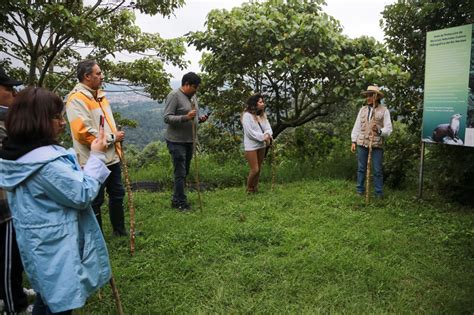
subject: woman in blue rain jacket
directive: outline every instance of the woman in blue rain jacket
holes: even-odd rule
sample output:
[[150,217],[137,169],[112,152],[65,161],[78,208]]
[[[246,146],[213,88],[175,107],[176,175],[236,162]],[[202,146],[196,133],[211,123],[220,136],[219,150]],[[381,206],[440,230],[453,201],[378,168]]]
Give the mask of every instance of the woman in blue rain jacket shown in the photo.
[[109,173],[104,163],[107,143],[102,129],[91,147],[92,153],[83,170],[79,166],[75,152],[64,148],[57,144],[57,138],[66,125],[63,117],[64,105],[59,97],[45,89],[37,88],[27,88],[18,94],[5,122],[6,128],[9,135],[0,152],[0,186],[8,191],[8,197],[13,216],[18,245],[25,269],[34,290],[38,293],[33,312],[34,314],[71,313],[73,309],[82,307],[90,294],[108,282],[111,276],[111,272],[107,248],[101,232],[90,205]]

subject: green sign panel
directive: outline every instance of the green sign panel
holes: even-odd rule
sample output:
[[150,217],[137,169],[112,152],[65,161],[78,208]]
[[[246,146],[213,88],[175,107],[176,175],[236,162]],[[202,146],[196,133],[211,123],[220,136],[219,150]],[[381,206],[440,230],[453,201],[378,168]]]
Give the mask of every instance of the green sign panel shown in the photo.
[[426,45],[425,82],[422,138],[424,142],[442,143],[454,145],[469,146],[474,146],[474,47],[473,24],[427,32]]

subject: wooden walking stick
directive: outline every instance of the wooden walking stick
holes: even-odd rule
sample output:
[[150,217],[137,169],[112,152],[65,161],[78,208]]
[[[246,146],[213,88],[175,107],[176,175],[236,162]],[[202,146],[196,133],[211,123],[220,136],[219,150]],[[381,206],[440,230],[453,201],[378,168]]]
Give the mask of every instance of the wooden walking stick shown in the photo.
[[[132,195],[130,180],[128,171],[128,167],[122,145],[123,145],[122,141],[115,143],[115,151],[119,157],[122,165],[122,171],[124,175],[125,180],[125,184],[128,196],[128,207],[130,215],[130,252],[133,257],[135,248],[135,209],[133,201],[133,193]],[[111,120],[106,113],[102,107],[101,101],[99,99],[98,101],[101,109],[104,115],[101,116],[101,120],[100,124],[104,127],[104,119],[106,120],[109,126],[114,133],[114,124],[111,124]],[[118,124],[118,130],[121,131],[122,127]]]
[[[135,250],[135,210],[129,174],[128,170],[128,166],[126,160],[124,151],[123,142],[120,142],[121,155],[119,154],[120,159],[122,163],[122,170],[124,175],[125,183],[128,199],[128,208],[130,216],[130,253],[133,257]],[[122,129],[120,125],[117,126],[119,131]]]
[[370,183],[371,169],[372,149],[372,143],[373,139],[373,135],[372,131],[370,137],[369,135],[370,140],[369,143],[367,164],[366,177],[366,197],[365,195],[366,206],[369,202],[370,196]]
[[117,313],[118,315],[122,315],[124,314],[120,298],[118,290],[115,284],[115,282],[113,276],[110,277],[109,283],[111,287],[116,305]]
[[372,148],[374,133],[373,135],[372,124],[375,116],[376,100],[377,94],[375,93],[374,92],[372,106],[373,107],[372,111],[372,115],[370,120],[369,123],[369,140],[368,157],[367,161],[366,178],[366,195],[365,197],[366,205],[368,205],[370,197],[370,178],[371,174],[372,154]]
[[[196,188],[197,188],[200,211],[202,211],[202,203],[200,187],[199,172],[199,167],[197,154],[196,145],[196,132],[197,134],[196,125],[196,118],[192,118],[192,130],[193,148],[193,152],[195,164]],[[191,99],[191,104],[192,110],[195,110],[196,108],[195,102]],[[197,111],[195,115],[198,115]]]
[[271,165],[271,177],[272,175],[271,184],[271,191],[273,191],[275,186],[276,172],[276,152],[277,150],[275,141],[274,140],[271,148],[272,152]]
[[[276,147],[274,147],[274,141],[272,137],[270,137],[270,142],[268,145],[266,144],[264,156],[265,160],[268,155],[268,153],[271,149],[271,161],[270,159],[271,173],[272,178],[271,187],[271,191],[273,191],[275,179],[275,170],[276,172],[274,160],[275,158],[275,151]],[[265,137],[265,132],[262,126],[258,120],[257,121],[258,124],[260,128]]]
[[[114,279],[112,273],[109,281],[113,294],[117,310],[118,315],[124,315],[123,310],[120,298],[117,287],[116,287]],[[101,114],[99,125],[100,125],[99,130],[102,130],[103,133],[104,125],[104,119],[107,119],[107,116],[102,116]],[[100,300],[102,299],[100,289],[98,293],[99,297],[99,301]],[[120,156],[122,155],[118,154],[120,158]],[[100,105],[100,100],[99,103]]]

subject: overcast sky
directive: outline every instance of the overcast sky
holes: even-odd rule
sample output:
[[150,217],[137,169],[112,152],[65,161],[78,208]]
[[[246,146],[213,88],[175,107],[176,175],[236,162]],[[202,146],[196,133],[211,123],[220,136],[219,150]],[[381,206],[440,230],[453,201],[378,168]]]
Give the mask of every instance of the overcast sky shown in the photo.
[[[153,33],[157,32],[164,38],[172,38],[181,36],[190,31],[204,30],[204,25],[208,12],[214,9],[230,9],[248,1],[240,0],[186,0],[186,4],[183,8],[176,10],[174,16],[167,18],[163,18],[159,16],[152,17],[144,15],[137,15],[137,23],[143,31]],[[322,7],[324,11],[335,18],[340,21],[343,27],[343,33],[352,38],[358,37],[363,35],[372,36],[378,40],[383,42],[383,32],[379,25],[381,14],[385,6],[395,2],[395,0],[326,0],[327,6]],[[183,74],[189,71],[200,72],[199,63],[201,53],[197,51],[192,47],[188,47],[188,51],[185,58],[192,63],[187,69],[183,70],[167,66],[167,70],[171,72],[176,79],[180,80]],[[126,54],[122,54],[122,58],[127,58]]]

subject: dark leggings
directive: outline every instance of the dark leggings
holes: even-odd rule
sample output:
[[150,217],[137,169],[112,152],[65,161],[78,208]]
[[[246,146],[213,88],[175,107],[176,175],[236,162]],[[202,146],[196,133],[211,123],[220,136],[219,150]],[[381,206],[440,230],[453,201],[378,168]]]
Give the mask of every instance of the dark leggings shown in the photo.
[[17,243],[12,220],[7,221],[7,222],[0,224],[0,289],[0,297],[4,302],[4,312],[7,314],[11,314],[18,313],[25,309],[28,305],[27,298],[23,291],[22,278],[23,267]]

